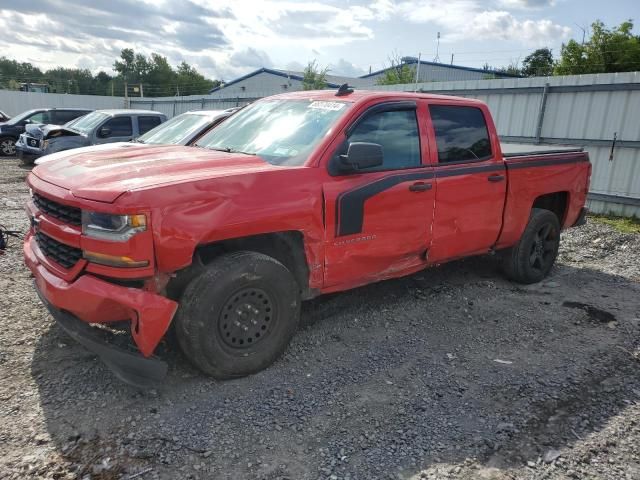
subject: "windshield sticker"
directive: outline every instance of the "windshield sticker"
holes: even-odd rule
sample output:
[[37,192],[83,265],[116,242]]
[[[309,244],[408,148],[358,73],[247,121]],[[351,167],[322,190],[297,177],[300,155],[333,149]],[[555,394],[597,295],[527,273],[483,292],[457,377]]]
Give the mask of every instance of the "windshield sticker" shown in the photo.
[[344,108],[345,104],[340,102],[317,101],[313,101],[309,106],[309,108],[316,109],[334,111],[338,111]]

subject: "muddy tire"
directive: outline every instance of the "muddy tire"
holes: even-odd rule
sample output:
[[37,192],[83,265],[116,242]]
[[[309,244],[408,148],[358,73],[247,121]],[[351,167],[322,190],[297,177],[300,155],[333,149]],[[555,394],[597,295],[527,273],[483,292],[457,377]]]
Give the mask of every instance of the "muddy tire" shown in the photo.
[[560,224],[556,215],[549,210],[533,208],[531,213],[529,221],[519,242],[513,247],[503,252],[503,267],[507,276],[514,281],[525,284],[529,284],[541,281],[548,275],[557,257],[560,239]]
[[271,365],[285,350],[298,325],[300,314],[300,302],[299,287],[290,271],[278,261],[268,256],[253,252],[235,252],[218,257],[208,265],[203,273],[191,281],[182,295],[175,323],[177,339],[184,354],[202,371],[218,379],[241,377],[257,372]]
[[15,145],[16,141],[13,137],[0,137],[0,156],[6,157],[11,156],[15,156],[16,152]]

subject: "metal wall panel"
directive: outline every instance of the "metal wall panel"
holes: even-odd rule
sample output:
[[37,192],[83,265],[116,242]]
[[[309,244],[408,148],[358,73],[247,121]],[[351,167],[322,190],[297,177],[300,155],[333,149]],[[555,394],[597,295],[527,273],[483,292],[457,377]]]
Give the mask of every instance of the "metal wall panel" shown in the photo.
[[7,90],[0,90],[0,109],[9,115],[14,116],[31,109],[38,108],[69,107],[97,109],[103,109],[124,108],[124,98],[107,96],[78,95],[15,91]]
[[[488,104],[500,135],[535,142],[544,85],[549,84],[540,133],[542,142],[584,146],[589,153],[593,166],[590,191],[596,194],[605,194],[609,196],[606,200],[589,200],[590,208],[599,213],[611,213],[629,216],[640,216],[640,72],[516,79],[502,79],[482,81],[428,83],[418,84],[418,89],[428,93],[442,93],[477,98]],[[415,85],[375,86],[377,90],[396,90],[414,91]],[[614,133],[618,135],[612,162],[609,159]]]

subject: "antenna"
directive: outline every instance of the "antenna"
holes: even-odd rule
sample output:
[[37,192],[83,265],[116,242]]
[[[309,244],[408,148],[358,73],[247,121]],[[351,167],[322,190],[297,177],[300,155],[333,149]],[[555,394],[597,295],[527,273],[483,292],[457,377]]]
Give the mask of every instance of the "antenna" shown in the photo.
[[434,59],[433,58],[433,62],[439,63],[439,48],[440,36],[440,32],[437,32],[437,40],[436,55]]
[[337,94],[336,92],[336,96],[342,96],[350,94],[354,91],[353,87],[350,87],[346,82],[339,87]]

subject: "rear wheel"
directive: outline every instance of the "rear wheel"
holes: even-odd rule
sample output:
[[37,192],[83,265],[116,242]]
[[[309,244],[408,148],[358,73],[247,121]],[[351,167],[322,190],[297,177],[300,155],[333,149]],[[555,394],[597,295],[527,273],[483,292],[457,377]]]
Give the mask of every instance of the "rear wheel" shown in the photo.
[[16,152],[15,144],[16,142],[14,138],[10,137],[0,137],[0,156],[15,156]]
[[557,257],[560,239],[560,224],[556,215],[549,210],[533,208],[529,221],[518,244],[503,253],[504,268],[508,277],[520,283],[528,284],[540,281],[548,275]]
[[299,288],[291,272],[284,265],[269,256],[254,252],[237,252],[220,256],[208,265],[204,273],[192,280],[183,293],[176,319],[176,334],[181,348],[187,357],[199,368],[206,373],[220,379],[239,377],[260,371],[274,362],[285,350],[298,325],[300,310]]

